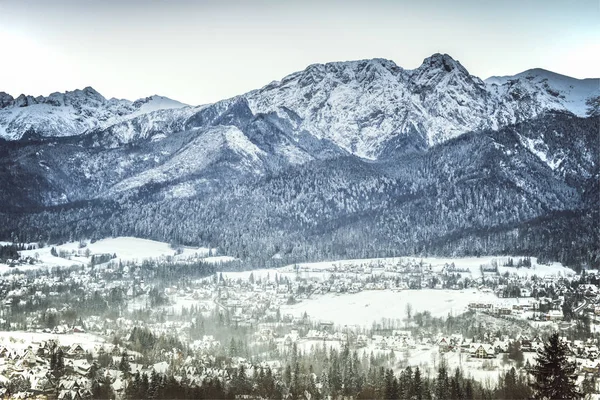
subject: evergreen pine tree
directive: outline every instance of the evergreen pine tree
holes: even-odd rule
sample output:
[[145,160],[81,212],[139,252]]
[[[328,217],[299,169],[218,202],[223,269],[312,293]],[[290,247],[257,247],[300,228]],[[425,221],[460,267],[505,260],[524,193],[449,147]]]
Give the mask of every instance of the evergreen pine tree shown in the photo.
[[102,380],[94,380],[91,387],[92,397],[94,399],[114,399],[114,393],[112,387],[109,382]]
[[436,399],[447,399],[449,395],[448,390],[449,385],[448,381],[447,368],[443,361],[438,368],[438,375],[436,383],[435,388]]
[[422,381],[421,374],[419,367],[416,367],[413,380],[412,382],[411,391],[412,394],[416,400],[422,400],[423,396],[423,385]]
[[473,386],[471,380],[468,380],[465,385],[465,389],[464,390],[465,394],[464,396],[465,400],[473,400],[474,398],[474,393]]
[[392,385],[391,396],[388,398],[392,400],[397,400],[401,399],[401,390],[399,382],[399,380],[394,376],[392,381]]
[[303,392],[303,390],[300,377],[300,370],[299,363],[295,362],[294,370],[292,376],[290,388],[290,394],[291,392],[293,398],[300,398],[300,396]]
[[394,377],[393,370],[390,369],[385,371],[385,387],[383,391],[385,400],[386,399],[390,399],[394,398],[395,393],[394,393],[397,388],[397,381],[395,386],[394,384],[395,376]]
[[130,376],[131,370],[131,368],[128,355],[126,351],[125,350],[122,354],[121,359],[119,365],[119,370],[123,375],[124,379],[128,380]]
[[283,379],[284,383],[288,389],[291,388],[292,378],[292,374],[291,367],[288,363],[284,371]]
[[141,387],[142,383],[141,378],[139,371],[134,375],[134,377],[131,383],[127,386],[126,391],[126,398],[132,400],[137,399],[141,399],[140,394]]
[[60,379],[64,374],[64,368],[65,370],[64,361],[64,355],[63,351],[59,346],[57,352],[56,350],[55,358],[54,367],[52,371],[54,376],[58,379]]
[[149,397],[148,393],[150,385],[148,376],[145,372],[142,376],[141,383],[139,390],[138,397],[140,399],[145,399]]
[[151,377],[148,388],[147,398],[150,399],[157,399],[159,394],[159,384],[160,386],[159,378],[160,378],[156,371],[152,371]]
[[267,369],[265,373],[265,387],[266,397],[269,398],[273,398],[275,394],[276,387],[274,378],[271,371],[270,367],[267,367]]
[[314,374],[312,365],[310,365],[309,369],[309,373],[307,385],[306,391],[307,390],[311,397],[311,399],[318,400],[320,397],[319,391],[316,385],[315,376]]
[[455,374],[454,377],[452,377],[450,386],[451,398],[458,398],[462,399],[463,397],[463,393],[461,385],[461,383],[463,379],[459,369],[458,368],[455,370]]
[[539,399],[571,399],[580,398],[581,396],[576,386],[576,364],[568,360],[568,349],[566,345],[560,341],[558,333],[554,333],[544,345],[538,353],[536,360],[537,364],[533,367],[531,372],[534,377],[533,387],[535,392],[535,397]]

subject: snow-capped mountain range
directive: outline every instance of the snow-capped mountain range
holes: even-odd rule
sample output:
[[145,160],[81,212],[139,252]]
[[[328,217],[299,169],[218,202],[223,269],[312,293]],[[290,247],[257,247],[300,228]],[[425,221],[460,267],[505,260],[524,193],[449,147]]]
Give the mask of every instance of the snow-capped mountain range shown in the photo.
[[139,116],[148,114],[161,110],[171,110],[186,107],[183,103],[164,97],[156,95],[134,101],[114,99],[106,99],[94,89],[89,86],[81,90],[70,91],[63,93],[53,93],[46,97],[42,96],[35,97],[22,94],[16,98],[0,91],[0,137],[9,140],[20,139],[31,135],[35,136],[56,137],[80,135],[95,129],[102,129]]
[[[376,159],[407,146],[426,148],[471,131],[498,128],[530,119],[549,111],[567,111],[581,117],[588,113],[587,100],[600,95],[600,79],[576,79],[539,69],[532,69],[514,76],[492,77],[484,81],[472,75],[456,60],[445,54],[434,54],[413,70],[407,70],[386,59],[376,59],[311,65],[302,71],[291,74],[262,88],[212,105],[214,109],[224,109],[240,99],[244,100],[253,114],[270,114],[277,117],[286,127],[292,142],[311,134],[315,139],[329,141],[350,153],[366,159]],[[106,99],[93,89],[89,88],[37,98],[21,95],[15,99],[0,92],[0,137],[11,140],[29,136],[69,136],[101,131],[110,131],[112,135],[104,135],[105,139],[117,144],[143,139],[158,133],[166,135],[188,128],[199,128],[203,124],[194,116],[209,106],[191,107],[167,98],[155,96],[135,101]]]
[[540,256],[534,250],[553,254],[560,262],[600,260],[598,221],[600,206],[599,79],[575,79],[536,68],[513,76],[478,79],[448,55],[434,54],[412,71],[382,59],[316,64],[256,90],[211,104],[192,107],[157,95],[136,101],[106,99],[92,88],[38,97],[0,95],[0,156],[0,238],[17,235],[25,241],[74,239],[74,235],[96,237],[121,234],[221,247],[241,258],[251,253],[270,258],[274,253],[305,257],[313,251],[326,256],[361,257],[399,251],[411,253],[433,250],[445,253],[478,254],[509,251]]

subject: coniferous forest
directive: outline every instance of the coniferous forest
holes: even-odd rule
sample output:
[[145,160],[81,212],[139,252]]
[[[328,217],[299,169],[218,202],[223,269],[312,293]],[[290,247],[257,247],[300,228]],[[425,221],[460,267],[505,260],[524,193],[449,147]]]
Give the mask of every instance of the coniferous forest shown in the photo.
[[[170,186],[179,182],[149,183],[129,192],[91,199],[76,185],[63,187],[82,199],[60,205],[42,206],[37,202],[26,208],[19,197],[21,181],[14,181],[14,172],[4,182],[12,193],[0,215],[0,236],[26,242],[58,242],[126,235],[149,238],[184,245],[211,245],[232,256],[269,266],[274,255],[287,263],[342,258],[358,258],[400,255],[483,255],[522,254],[560,262],[577,269],[583,266],[596,267],[600,263],[598,194],[598,118],[581,119],[559,112],[498,131],[466,134],[423,152],[397,154],[376,162],[369,162],[350,156],[315,161],[298,168],[285,168],[262,177],[244,178],[229,172],[230,179],[206,186],[197,196],[180,198],[167,195]],[[568,156],[559,169],[551,171],[520,145],[523,136],[544,134],[551,150]],[[33,151],[47,143],[23,142],[14,144],[4,143],[4,168],[11,168],[12,156]],[[577,142],[564,142],[565,135],[578,136]],[[141,151],[141,144],[131,144],[127,151]],[[51,156],[61,159],[60,147]],[[505,148],[516,148],[509,156]],[[100,157],[96,150],[88,157]],[[64,149],[72,152],[67,141]]]

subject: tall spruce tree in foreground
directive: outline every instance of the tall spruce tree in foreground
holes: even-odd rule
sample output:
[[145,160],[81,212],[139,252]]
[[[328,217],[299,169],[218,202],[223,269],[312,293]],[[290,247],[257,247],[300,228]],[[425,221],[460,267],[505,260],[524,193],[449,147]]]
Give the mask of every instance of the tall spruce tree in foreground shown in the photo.
[[540,350],[536,359],[537,363],[532,369],[532,373],[535,379],[533,386],[535,393],[535,398],[540,399],[574,399],[581,398],[581,394],[578,390],[575,382],[576,378],[576,364],[568,360],[568,349],[565,343],[561,343],[558,333],[554,333],[544,345],[543,349]]

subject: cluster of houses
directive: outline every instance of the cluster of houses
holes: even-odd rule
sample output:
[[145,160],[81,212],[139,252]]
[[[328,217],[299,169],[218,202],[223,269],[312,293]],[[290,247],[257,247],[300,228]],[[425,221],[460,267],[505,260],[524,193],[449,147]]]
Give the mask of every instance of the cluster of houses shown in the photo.
[[[19,390],[18,395],[22,398],[44,398],[57,395],[59,399],[84,399],[91,398],[92,380],[93,373],[104,382],[109,383],[112,389],[121,398],[127,385],[125,377],[117,367],[123,356],[130,362],[131,374],[138,372],[150,376],[155,372],[161,374],[167,373],[172,364],[166,360],[173,360],[173,354],[166,352],[161,356],[164,360],[148,365],[135,363],[142,355],[123,346],[104,342],[98,343],[90,342],[91,336],[73,334],[67,335],[72,344],[64,346],[60,345],[61,336],[39,332],[36,337],[47,337],[56,339],[25,342],[24,338],[13,337],[0,343],[0,397],[7,396],[11,382],[23,382],[20,386],[13,386],[11,398],[15,396],[14,390]],[[177,374],[185,375],[192,384],[200,385],[205,378],[219,377],[229,379],[229,373],[227,368],[215,366],[216,358],[208,352],[209,348],[214,348],[220,345],[213,337],[205,336],[202,340],[192,343],[190,347],[199,354],[196,358],[189,356],[178,364]],[[51,369],[51,354],[56,354],[59,348],[63,353],[64,369],[58,378]],[[92,366],[102,358],[109,360],[109,365],[94,372]],[[236,363],[247,363],[242,359],[238,359]]]
[[[517,304],[508,304],[501,302],[475,302],[468,305],[469,310],[481,312],[497,316],[504,316],[527,317],[530,319],[535,319],[547,321],[561,321],[564,317],[564,313],[558,307],[562,304],[559,302],[555,302],[548,298],[540,298],[538,299],[530,298],[524,301],[522,300]],[[543,304],[546,304],[547,311],[540,311]]]
[[175,303],[182,301],[195,301],[201,312],[207,312],[216,307],[226,312],[238,326],[255,326],[261,322],[274,322],[295,323],[300,317],[278,314],[282,306],[327,293],[353,293],[370,290],[400,290],[422,288],[466,290],[476,290],[495,294],[498,301],[473,303],[468,306],[470,310],[482,312],[499,317],[559,322],[564,319],[563,305],[566,297],[583,294],[588,300],[584,311],[600,316],[600,297],[597,284],[582,284],[578,286],[572,283],[582,278],[577,275],[565,276],[561,274],[538,276],[532,273],[522,274],[509,274],[511,268],[505,267],[500,274],[497,268],[482,268],[482,276],[472,277],[471,271],[448,264],[440,268],[422,262],[408,261],[386,262],[378,260],[361,263],[349,262],[332,263],[330,267],[303,265],[290,267],[270,276],[246,279],[224,278],[220,276],[216,279],[206,279],[193,288],[168,288],[164,293]]
[[543,347],[543,340],[538,336],[530,338],[526,335],[519,335],[515,338],[511,339],[506,337],[498,338],[491,338],[485,342],[476,342],[472,339],[468,339],[458,334],[447,337],[442,337],[438,339],[436,343],[441,353],[454,352],[460,352],[468,354],[474,358],[495,358],[497,354],[506,353],[509,351],[509,347],[511,343],[518,343],[521,350],[525,352],[534,352]]
[[[54,340],[24,343],[18,338],[0,345],[0,376],[3,380],[0,395],[6,394],[10,382],[25,382],[22,393],[24,397],[39,396],[44,397],[58,392],[58,398],[82,399],[91,397],[89,377],[92,364],[88,358],[94,351],[98,354],[109,352],[119,357],[123,349],[116,346],[96,345],[94,349],[84,349],[84,341],[66,346],[58,346]],[[59,348],[64,352],[64,371],[62,376],[58,377],[52,374],[50,362],[51,354],[55,354]]]
[[[336,328],[332,323],[311,321],[289,315],[279,315],[282,306],[327,293],[353,293],[370,290],[400,290],[424,288],[461,290],[472,289],[496,294],[498,301],[470,303],[468,309],[500,317],[522,318],[532,315],[552,322],[563,319],[562,307],[566,294],[579,294],[585,297],[584,311],[600,316],[600,295],[596,283],[571,284],[576,277],[551,276],[535,278],[528,276],[505,276],[492,269],[483,270],[481,277],[470,279],[470,273],[451,264],[435,269],[430,265],[417,262],[377,263],[337,263],[328,268],[298,267],[271,279],[206,279],[165,287],[162,293],[170,303],[154,308],[148,306],[148,294],[152,286],[141,279],[140,266],[124,266],[110,265],[93,270],[76,270],[59,278],[41,274],[35,277],[13,274],[0,281],[0,325],[16,305],[43,304],[61,296],[58,285],[74,285],[85,289],[86,296],[97,291],[104,300],[116,289],[121,289],[125,306],[132,310],[149,311],[153,317],[162,310],[168,318],[144,323],[155,335],[174,334],[196,354],[195,358],[183,360],[179,373],[187,375],[190,382],[200,383],[206,377],[228,378],[228,368],[244,365],[251,369],[257,367],[244,358],[234,357],[228,366],[216,366],[216,352],[224,346],[211,335],[192,338],[187,334],[193,318],[177,318],[184,308],[193,305],[195,312],[209,314],[215,310],[228,316],[236,326],[249,328],[253,343],[262,344],[274,342],[283,349],[302,342],[351,343],[357,347],[385,351],[402,351],[424,347],[442,353],[459,352],[475,359],[492,359],[509,351],[509,345],[517,341],[523,351],[535,351],[542,346],[542,338],[523,335],[512,338],[491,338],[474,340],[460,335],[421,337],[414,337],[409,330],[392,330],[388,332],[354,333]],[[89,396],[91,359],[108,355],[117,364],[125,349],[120,345],[96,344],[91,347],[83,340],[85,331],[112,337],[117,333],[129,332],[140,323],[119,308],[118,317],[104,318],[97,316],[86,316],[83,322],[66,323],[60,319],[53,327],[46,327],[40,315],[28,315],[25,320],[26,329],[57,336],[68,335],[83,335],[80,342],[64,347],[66,374],[57,383],[49,372],[48,342],[32,343],[27,347],[0,342],[0,381],[29,380],[31,394],[44,394],[53,387],[60,387],[60,398],[84,398]],[[599,373],[598,348],[594,341],[571,341],[563,338],[584,373]],[[167,362],[175,355],[161,354],[159,363],[148,365],[135,364],[136,353],[129,351],[133,372],[165,372],[171,365]],[[104,369],[105,378],[117,393],[124,391],[125,383],[117,369],[111,367]],[[282,335],[268,325],[275,323],[291,328]],[[69,309],[46,309],[58,316]],[[267,362],[272,369],[280,368],[277,360]],[[6,329],[25,329],[18,325],[8,323]],[[509,301],[507,297],[519,297],[519,301]]]

